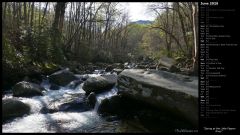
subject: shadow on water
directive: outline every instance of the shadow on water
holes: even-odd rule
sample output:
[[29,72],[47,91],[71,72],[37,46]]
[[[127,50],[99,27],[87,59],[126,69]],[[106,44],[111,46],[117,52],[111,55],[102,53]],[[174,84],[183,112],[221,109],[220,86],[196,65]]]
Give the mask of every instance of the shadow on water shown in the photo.
[[64,132],[65,130],[61,125],[61,121],[56,121],[56,120],[52,118],[51,114],[48,114],[44,115],[44,116],[47,122],[45,123],[48,123],[47,129],[48,131],[52,131],[53,129],[57,132]]
[[[52,118],[51,114],[44,114],[43,116],[45,117],[47,125],[48,125],[47,128],[48,131],[52,131],[53,129],[57,132],[64,132],[65,130],[61,125],[61,121],[58,121],[53,118]],[[49,108],[49,104],[48,104],[41,98],[36,98],[38,99],[34,99],[40,102],[43,107],[40,111],[40,113],[49,113],[49,110],[43,110],[43,108],[47,109]]]

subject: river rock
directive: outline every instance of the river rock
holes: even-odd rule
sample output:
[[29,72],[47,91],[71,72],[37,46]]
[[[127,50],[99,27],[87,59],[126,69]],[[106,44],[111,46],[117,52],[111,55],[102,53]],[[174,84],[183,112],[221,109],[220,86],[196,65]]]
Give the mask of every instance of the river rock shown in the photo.
[[83,87],[83,89],[86,93],[87,95],[92,92],[99,93],[103,91],[111,89],[115,84],[117,81],[117,75],[111,74],[109,75],[103,75],[95,77],[88,78],[84,83],[82,89]]
[[87,101],[86,101],[89,106],[94,107],[97,100],[96,95],[94,92],[91,92],[87,97]]
[[2,100],[2,116],[3,120],[6,120],[10,118],[19,117],[25,115],[23,114],[28,114],[30,112],[30,108],[29,105],[26,104],[18,100],[14,99],[6,99]]
[[122,69],[115,68],[114,67],[113,72],[117,72],[115,73],[119,74],[124,70]]
[[53,90],[59,90],[60,88],[61,87],[55,84],[51,84],[50,89]]
[[121,63],[114,63],[113,66],[115,68],[123,69],[124,67],[125,66]]
[[65,94],[63,97],[63,98],[51,101],[51,102],[48,106],[41,110],[42,113],[51,113],[60,111],[65,112],[79,112],[90,111],[88,110],[92,109],[86,102],[86,95],[83,93],[79,93],[77,94]]
[[75,77],[73,73],[68,70],[70,69],[63,69],[65,70],[61,70],[50,75],[49,78],[50,83],[54,83],[60,86],[65,86],[71,82],[77,79],[76,75]]
[[122,96],[116,95],[114,96],[113,96],[110,98],[103,99],[99,106],[98,110],[96,111],[99,113],[104,115],[109,114],[122,114],[121,111],[123,111],[123,107],[122,109],[121,105],[122,107],[121,100],[122,102],[121,97]]
[[61,104],[61,106],[60,104],[56,110],[58,111],[71,112],[82,112],[89,111],[91,109],[85,101],[77,100],[73,100],[73,101]]
[[135,68],[140,69],[144,69],[148,66],[144,65],[139,65],[141,64],[137,65],[137,67]]
[[180,69],[174,65],[172,65],[169,70],[170,72],[174,72],[174,73],[182,71]]
[[105,68],[105,72],[111,72],[113,70],[113,66],[112,65],[109,65]]
[[156,64],[152,64],[148,66],[148,69],[156,69]]
[[162,67],[157,67],[157,70],[168,71],[170,70],[166,67],[164,67],[160,66]]
[[98,108],[97,112],[104,116],[115,115],[116,115],[122,118],[130,118],[139,113],[140,110],[145,110],[149,108],[149,104],[144,103],[143,101],[137,100],[133,98],[132,98],[123,92],[121,91],[119,91],[118,94],[113,96],[109,98],[103,99]]
[[187,120],[194,124],[198,124],[198,81],[197,77],[192,77],[163,71],[151,70],[146,71],[141,69],[126,69],[118,75],[118,79],[117,86],[119,90],[137,100],[141,100],[154,106],[157,108],[162,109],[169,110],[170,113],[175,114],[179,114]]
[[166,67],[171,68],[171,66],[175,65],[176,63],[176,62],[173,58],[165,57],[161,57],[158,62],[158,64]]
[[89,75],[85,74],[86,75],[81,75],[77,74],[79,75],[75,75],[78,79],[79,80],[86,81],[89,77]]
[[181,71],[180,68],[177,67],[177,61],[175,59],[167,57],[161,57],[163,58],[159,59],[157,68],[155,69],[160,69],[161,71],[161,68],[165,68],[164,67],[168,69],[169,72],[178,73]]
[[124,68],[127,69],[135,68],[136,66],[136,64],[134,63],[130,63],[126,62],[125,64],[124,62]]
[[68,86],[69,88],[74,89],[83,82],[80,78],[79,80],[75,80],[69,83]]
[[25,97],[38,96],[42,96],[42,94],[43,96],[42,91],[45,90],[44,88],[37,84],[24,81],[23,81],[21,82],[20,82],[13,86],[12,90],[13,92],[13,96],[18,97]]

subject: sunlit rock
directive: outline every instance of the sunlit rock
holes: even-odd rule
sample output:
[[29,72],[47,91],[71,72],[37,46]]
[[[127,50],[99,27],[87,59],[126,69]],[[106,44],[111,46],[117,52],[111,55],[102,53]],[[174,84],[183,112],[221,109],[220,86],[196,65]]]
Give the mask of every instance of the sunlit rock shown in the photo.
[[24,97],[39,96],[43,95],[42,92],[44,90],[46,90],[44,88],[37,84],[24,81],[20,82],[13,86],[12,91],[13,92],[13,96],[18,97]]
[[161,109],[167,109],[174,114],[179,114],[187,120],[195,124],[199,123],[198,122],[198,81],[197,77],[192,77],[171,73],[163,71],[152,70],[134,69],[126,69],[120,73],[118,77],[117,88],[118,86],[119,90],[137,100],[141,100],[154,106]]
[[91,92],[99,93],[100,92],[111,89],[115,84],[117,81],[117,75],[112,74],[110,75],[105,75],[94,77],[89,78],[84,82],[83,87],[82,87],[84,91],[85,91],[87,95],[88,94]]
[[50,83],[54,83],[61,86],[65,86],[71,82],[77,79],[77,77],[71,72],[67,69],[63,69],[65,70],[61,70],[50,75],[49,78]]

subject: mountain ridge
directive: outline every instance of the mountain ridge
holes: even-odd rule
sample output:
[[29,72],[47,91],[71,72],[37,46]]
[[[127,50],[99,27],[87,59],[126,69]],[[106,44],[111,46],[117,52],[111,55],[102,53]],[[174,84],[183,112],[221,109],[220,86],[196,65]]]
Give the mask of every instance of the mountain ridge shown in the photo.
[[150,24],[154,21],[146,20],[136,20],[138,21],[133,21],[130,23],[141,24]]

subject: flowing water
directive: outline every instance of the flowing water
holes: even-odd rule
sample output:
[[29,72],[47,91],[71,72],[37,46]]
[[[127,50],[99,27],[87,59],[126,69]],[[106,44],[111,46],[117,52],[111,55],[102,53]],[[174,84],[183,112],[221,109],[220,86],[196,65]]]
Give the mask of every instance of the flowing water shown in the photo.
[[[87,79],[87,78],[92,77],[100,76],[105,70],[96,70],[93,74],[79,75],[75,75],[79,80],[71,82],[68,86],[62,87],[58,90],[50,90],[50,84],[48,80],[42,80],[41,86],[47,89],[43,92],[44,96],[35,96],[30,98],[22,97],[13,97],[11,92],[5,93],[2,99],[12,98],[16,98],[21,101],[29,105],[31,109],[29,114],[19,117],[7,121],[2,124],[2,132],[7,133],[12,133],[10,132],[18,133],[22,132],[29,133],[39,133],[37,132],[46,133],[120,133],[130,132],[137,133],[151,132],[162,131],[172,131],[181,124],[184,127],[189,126],[180,120],[174,118],[166,112],[162,111],[159,112],[154,109],[145,106],[141,103],[142,107],[137,110],[123,110],[124,114],[130,113],[133,117],[128,118],[115,116],[102,116],[97,113],[99,106],[103,99],[109,98],[117,94],[118,90],[115,86],[110,90],[97,94],[96,95],[97,100],[94,108],[90,108],[86,103],[86,98],[85,91],[82,89],[83,83],[74,88],[75,84]],[[135,103],[137,108],[139,103]],[[130,99],[127,103],[131,103]],[[132,106],[135,105],[134,101]]]
[[109,91],[104,92],[96,95],[97,101],[94,108],[94,111],[97,111],[100,104],[103,99],[112,97],[112,96],[117,94],[117,88],[115,87],[113,88]]
[[[69,112],[60,111],[52,113],[42,113],[41,110],[45,107],[53,106],[57,106],[67,101],[75,96],[76,97],[85,93],[82,88],[83,83],[78,86],[74,89],[67,86],[66,87],[62,87],[58,90],[49,90],[50,85],[48,80],[44,80],[41,84],[46,90],[44,92],[44,96],[37,96],[29,98],[18,97],[19,100],[29,105],[30,105],[31,109],[30,114],[19,117],[7,122],[2,125],[2,132],[90,132],[88,133],[95,132],[118,132],[118,128],[121,121],[115,121],[109,122],[97,114],[97,110],[101,101],[106,98],[108,98],[116,94],[117,94],[117,88],[115,87],[110,90],[96,95],[97,99],[94,109],[82,112],[71,111]],[[13,98],[11,94],[6,94],[2,99],[9,98]],[[88,77],[99,76],[101,74],[89,74]],[[76,75],[80,78],[83,77],[80,75]]]

